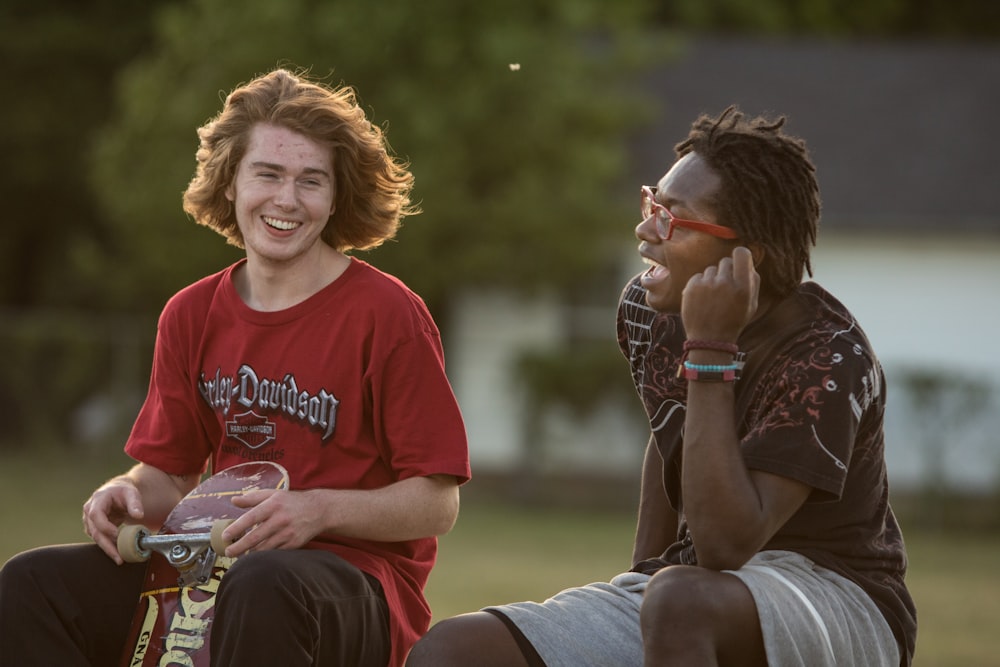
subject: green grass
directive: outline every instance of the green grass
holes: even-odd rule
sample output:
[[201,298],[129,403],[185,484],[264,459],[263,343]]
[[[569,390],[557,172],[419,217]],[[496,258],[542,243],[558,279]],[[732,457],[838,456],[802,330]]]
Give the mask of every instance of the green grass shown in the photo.
[[[428,584],[427,594],[437,619],[477,609],[486,605],[526,599],[542,599],[568,586],[608,579],[628,566],[634,522],[631,513],[527,508],[477,499],[466,502],[455,530],[442,539],[438,564]],[[992,645],[1000,620],[1000,536],[993,534],[952,534],[911,530],[906,532],[911,564],[908,582],[917,603],[920,625],[915,667],[1000,667],[1000,654]],[[26,547],[84,539],[80,522],[80,506],[95,486],[128,465],[125,457],[106,460],[38,454],[0,458],[0,563]]]
[[507,505],[490,505],[478,500],[475,504],[466,503],[454,531],[440,539],[438,563],[428,583],[427,595],[436,619],[478,609],[484,606],[527,599],[540,600],[566,587],[608,579],[629,567],[634,527],[632,517],[618,513],[600,513],[559,510],[518,508]]

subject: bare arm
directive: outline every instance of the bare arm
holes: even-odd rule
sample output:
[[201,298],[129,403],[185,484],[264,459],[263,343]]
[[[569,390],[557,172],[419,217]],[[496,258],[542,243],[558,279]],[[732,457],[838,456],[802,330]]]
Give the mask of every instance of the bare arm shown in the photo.
[[765,544],[805,501],[810,491],[808,485],[780,476],[748,469],[743,461],[735,428],[733,388],[730,383],[692,382],[689,392],[682,481],[686,514],[700,565],[714,569],[737,569],[762,548]]
[[83,507],[84,530],[101,548],[105,553],[119,564],[123,562],[117,550],[116,541],[118,526],[123,523],[141,523],[153,529],[158,529],[170,511],[198,482],[198,475],[180,476],[172,475],[150,465],[139,463],[125,473],[110,480],[94,491]]
[[376,490],[354,490],[320,489],[301,491],[261,491],[248,494],[233,501],[238,505],[251,509],[224,532],[224,539],[236,541],[226,550],[227,555],[235,556],[251,549],[297,548],[322,535],[327,535],[387,542],[394,542],[440,535],[449,532],[457,519],[459,504],[459,488],[455,478],[446,474],[406,479]]
[[[733,569],[741,566],[768,541],[805,501],[810,491],[807,485],[784,477],[747,469],[741,454],[735,420],[735,391],[732,383],[693,381],[689,383],[683,455],[682,483],[686,516],[701,565],[714,569]],[[733,254],[690,280],[684,291],[682,315],[689,339],[735,341],[742,329],[756,314],[759,282],[749,250],[736,247]],[[698,350],[690,354],[691,362],[709,364],[725,363],[730,360],[716,351]]]
[[632,558],[632,566],[643,560],[660,556],[675,540],[678,518],[676,513],[670,506],[663,485],[663,462],[652,436],[647,446],[643,467],[637,529]]

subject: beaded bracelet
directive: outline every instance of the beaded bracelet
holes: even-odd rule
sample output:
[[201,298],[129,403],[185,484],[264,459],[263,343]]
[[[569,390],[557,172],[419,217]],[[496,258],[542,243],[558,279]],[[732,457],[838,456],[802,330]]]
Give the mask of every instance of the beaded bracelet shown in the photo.
[[734,355],[738,354],[739,348],[737,344],[720,341],[702,340],[685,340],[683,344],[683,351],[686,353],[691,350],[710,350],[728,352]]
[[724,370],[700,370],[706,366],[690,365],[686,363],[678,369],[682,372],[678,375],[689,381],[704,381],[727,382],[733,382],[739,379],[740,375],[740,367],[736,365],[728,366],[711,366],[714,368],[721,368]]
[[740,370],[742,365],[735,362],[723,365],[721,364],[696,364],[685,360],[683,363],[684,368],[688,370],[693,370],[701,372],[723,372],[729,370]]
[[[736,381],[743,366],[742,355],[737,344],[721,341],[690,339],[683,342],[683,353],[677,371],[677,377],[692,380],[721,381]],[[735,357],[734,362],[728,365],[704,365],[692,364],[686,360],[691,350],[710,350],[730,353]]]
[[696,364],[685,361],[678,367],[678,377],[691,381],[715,381],[730,382],[740,379],[743,363],[737,361],[727,365],[715,364]]

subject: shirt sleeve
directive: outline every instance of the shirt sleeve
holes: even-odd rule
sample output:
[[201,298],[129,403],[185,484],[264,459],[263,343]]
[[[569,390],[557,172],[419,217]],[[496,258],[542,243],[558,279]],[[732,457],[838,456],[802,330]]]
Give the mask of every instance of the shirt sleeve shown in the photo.
[[180,317],[175,317],[175,311],[169,305],[161,316],[156,337],[150,383],[148,393],[125,446],[125,452],[135,459],[176,475],[199,474],[205,470],[211,450],[211,442],[204,428],[206,422],[205,403],[196,396],[196,382],[190,376],[188,357],[179,328]]
[[462,484],[470,478],[467,437],[461,413],[445,371],[440,338],[435,332],[424,330],[393,348],[387,355],[381,372],[373,375],[375,403],[373,416],[381,431],[378,437],[383,456],[388,460],[399,479],[436,474],[454,475]]

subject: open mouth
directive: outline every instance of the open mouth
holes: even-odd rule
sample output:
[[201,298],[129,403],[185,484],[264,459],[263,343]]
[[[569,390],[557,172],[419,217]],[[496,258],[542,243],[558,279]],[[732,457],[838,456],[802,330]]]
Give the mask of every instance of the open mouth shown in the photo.
[[290,231],[295,229],[301,225],[301,223],[292,221],[283,220],[266,216],[263,216],[263,221],[270,227],[282,231]]
[[648,258],[643,258],[643,261],[651,267],[643,274],[642,278],[644,282],[647,281],[653,282],[662,280],[669,276],[669,269],[663,265]]

